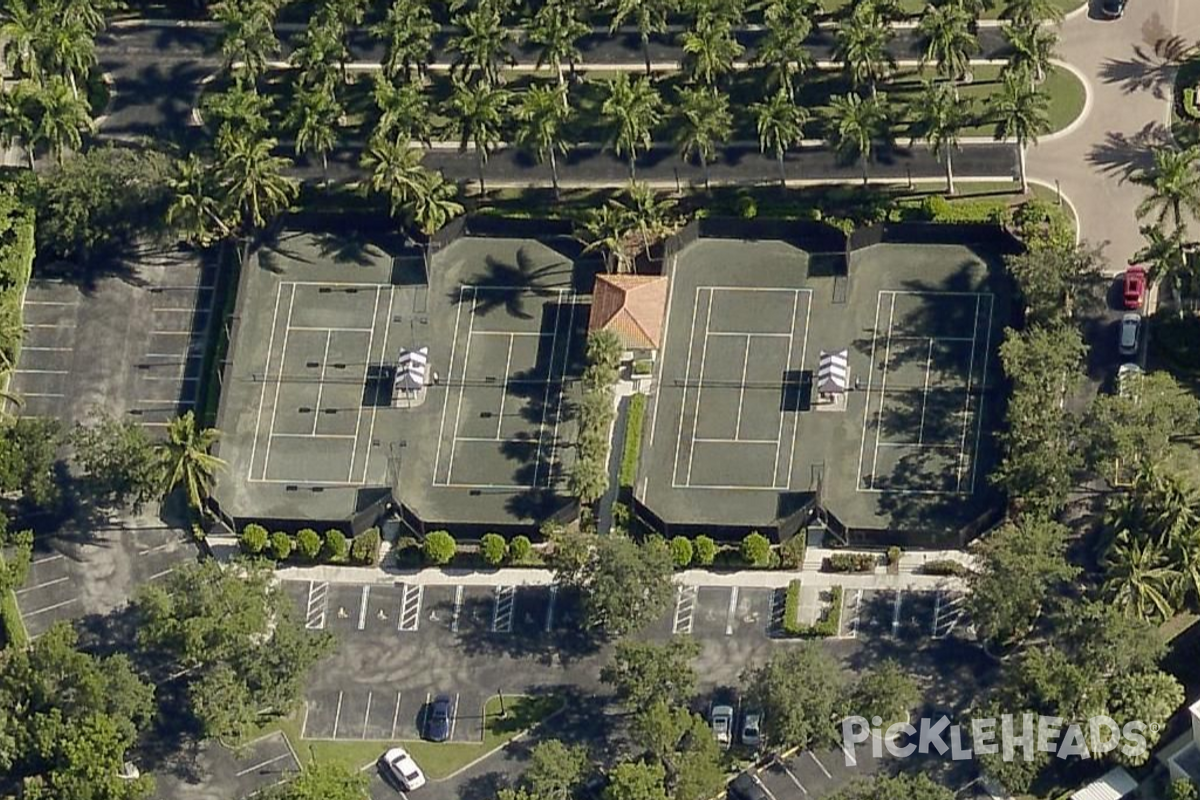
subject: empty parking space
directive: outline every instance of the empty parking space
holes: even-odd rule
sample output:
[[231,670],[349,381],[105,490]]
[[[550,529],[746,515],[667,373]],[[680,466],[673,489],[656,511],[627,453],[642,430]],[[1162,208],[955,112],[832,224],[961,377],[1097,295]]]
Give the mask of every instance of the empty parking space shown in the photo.
[[283,734],[276,732],[248,744],[235,751],[213,742],[202,743],[196,752],[188,754],[186,764],[176,768],[171,765],[155,771],[157,790],[156,796],[178,800],[190,798],[245,798],[282,782],[300,770],[300,765]]
[[869,590],[848,590],[844,593],[841,629],[841,635],[846,638],[883,639],[902,645],[916,646],[924,642],[949,638],[970,638],[971,632],[963,601],[963,592],[940,589],[920,591],[892,590]]

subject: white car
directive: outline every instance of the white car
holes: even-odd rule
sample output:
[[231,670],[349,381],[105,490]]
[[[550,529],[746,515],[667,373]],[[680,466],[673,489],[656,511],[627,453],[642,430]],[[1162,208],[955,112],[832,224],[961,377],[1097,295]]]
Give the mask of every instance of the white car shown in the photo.
[[710,714],[711,726],[717,743],[727,749],[732,742],[732,732],[734,720],[734,711],[732,707],[727,705],[719,705],[712,707]]
[[404,791],[411,791],[417,789],[424,785],[426,781],[425,776],[410,754],[403,748],[397,747],[388,750],[381,758]]
[[1136,399],[1138,386],[1141,377],[1144,373],[1140,366],[1134,363],[1125,363],[1118,368],[1117,379],[1117,392],[1120,397],[1132,397]]

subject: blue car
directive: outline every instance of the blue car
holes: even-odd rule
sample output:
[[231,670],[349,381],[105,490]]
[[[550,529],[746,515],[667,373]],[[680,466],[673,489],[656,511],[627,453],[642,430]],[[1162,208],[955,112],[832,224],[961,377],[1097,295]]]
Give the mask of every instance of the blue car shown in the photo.
[[433,700],[428,710],[425,728],[425,738],[433,742],[446,742],[450,737],[450,733],[452,713],[452,699],[447,695],[438,695]]
[[1101,10],[1104,16],[1110,19],[1116,19],[1122,17],[1125,11],[1127,0],[1102,0],[1101,5]]

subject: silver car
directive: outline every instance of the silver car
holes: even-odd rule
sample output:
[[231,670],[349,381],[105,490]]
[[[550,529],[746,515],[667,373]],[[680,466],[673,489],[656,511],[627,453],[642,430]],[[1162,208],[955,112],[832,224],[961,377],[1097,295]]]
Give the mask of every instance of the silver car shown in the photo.
[[1119,353],[1124,356],[1132,356],[1137,355],[1140,329],[1142,322],[1141,314],[1131,312],[1123,315],[1121,320],[1119,332]]
[[727,705],[718,705],[711,708],[710,721],[715,739],[722,747],[729,747],[732,742],[732,733],[734,721],[734,711],[732,707]]
[[749,747],[757,747],[761,742],[761,728],[762,716],[760,712],[755,710],[745,712],[743,716],[743,722],[740,736],[742,744]]

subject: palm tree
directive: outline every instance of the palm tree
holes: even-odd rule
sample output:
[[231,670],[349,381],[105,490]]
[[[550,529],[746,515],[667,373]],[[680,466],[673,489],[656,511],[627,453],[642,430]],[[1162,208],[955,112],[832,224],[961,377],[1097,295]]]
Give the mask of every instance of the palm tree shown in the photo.
[[457,187],[453,184],[445,181],[440,172],[427,171],[425,183],[417,194],[412,198],[410,216],[421,232],[428,237],[464,211],[463,206],[454,199],[457,193]]
[[1049,102],[1046,96],[1015,74],[1009,74],[1004,77],[999,91],[991,97],[988,106],[990,111],[996,118],[995,140],[999,141],[1010,140],[1017,146],[1020,178],[1023,193],[1029,193],[1026,172],[1025,149],[1029,143],[1036,143],[1040,135],[1048,131],[1050,127],[1048,112]]
[[631,79],[627,73],[621,73],[610,82],[608,98],[602,103],[601,114],[611,129],[610,139],[617,155],[628,159],[631,180],[635,175],[635,163],[639,150],[648,150],[652,143],[652,132],[661,120],[661,96],[646,77]]
[[211,491],[217,472],[225,467],[225,461],[211,454],[211,450],[221,434],[212,428],[198,428],[193,412],[189,411],[168,423],[166,441],[157,444],[155,449],[161,464],[161,484],[163,497],[169,494],[181,484],[185,489],[190,507],[196,510],[200,510]]
[[65,150],[77,150],[81,148],[83,132],[91,130],[92,122],[86,102],[77,96],[60,75],[51,75],[44,86],[33,91],[30,101],[34,109],[35,124],[28,146],[35,152],[42,145],[56,160],[61,166]]
[[336,146],[338,135],[338,124],[344,110],[334,95],[319,88],[299,87],[284,123],[285,127],[293,131],[295,136],[295,152],[298,157],[308,153],[315,153],[320,157],[324,174],[328,181],[328,153]]
[[298,194],[299,182],[283,173],[294,165],[289,159],[272,154],[278,143],[275,139],[244,135],[233,135],[218,154],[219,159],[218,178],[229,207],[239,220],[241,229],[245,232],[266,227],[270,220],[288,207]]
[[[871,12],[879,16],[883,23],[890,26],[894,23],[908,18],[908,13],[904,5],[904,0],[860,0],[852,6],[850,13],[853,14],[859,7],[866,6],[870,7]],[[946,0],[964,6],[968,0]]]
[[1034,85],[1042,82],[1051,66],[1052,59],[1056,56],[1055,49],[1058,40],[1056,34],[1051,30],[1038,24],[1018,24],[1014,23],[1004,26],[1004,34],[1012,51],[1002,71],[1002,75],[1012,73],[1026,78]]
[[1164,620],[1170,617],[1174,610],[1169,599],[1179,579],[1178,573],[1166,565],[1166,559],[1160,548],[1151,541],[1138,541],[1135,537],[1120,537],[1106,558],[1107,576],[1103,587],[1108,600],[1128,616],[1149,621]]
[[481,196],[486,193],[484,166],[489,154],[501,140],[501,131],[506,118],[506,110],[512,94],[507,91],[488,84],[469,86],[456,80],[450,106],[460,131],[460,148],[464,153],[469,142],[473,144],[476,154]]
[[69,23],[50,25],[44,39],[44,66],[47,72],[65,76],[75,96],[79,96],[78,85],[80,81],[86,81],[89,72],[96,62],[95,47],[93,35],[80,20]]
[[1137,207],[1136,214],[1140,220],[1152,216],[1160,227],[1170,215],[1176,229],[1183,229],[1185,212],[1193,218],[1200,218],[1200,145],[1187,148],[1161,147],[1153,150],[1153,165],[1133,175],[1132,182],[1148,189],[1150,193]]
[[272,111],[273,101],[269,95],[260,94],[252,81],[240,78],[226,91],[205,96],[201,104],[204,115],[217,123],[216,143],[219,150],[222,141],[238,135],[264,136],[270,127],[268,116]]
[[500,11],[492,2],[483,2],[478,6],[455,17],[455,22],[461,30],[451,41],[450,46],[457,54],[453,67],[457,76],[469,80],[477,76],[487,83],[494,85],[499,81],[499,63],[513,63],[512,55],[505,49],[510,36],[510,29],[503,25]]
[[610,204],[606,204],[593,209],[589,209],[582,221],[584,252],[603,251],[605,268],[606,273],[627,272],[632,265],[625,248],[628,224],[624,211]]
[[729,138],[732,128],[732,117],[727,96],[711,86],[680,89],[679,96],[677,142],[681,156],[685,162],[698,157],[702,167],[706,191],[709,189],[709,163],[715,159],[717,147]]
[[963,78],[970,71],[970,57],[979,50],[979,43],[970,28],[974,21],[960,6],[951,3],[941,6],[929,5],[922,17],[918,28],[925,40],[925,48],[920,60],[922,68],[930,62],[936,64],[938,74],[955,83]]
[[227,69],[240,64],[240,71],[252,80],[264,74],[271,56],[279,54],[280,44],[274,29],[275,8],[272,3],[236,0],[222,0],[211,7],[212,18],[222,26],[221,51]]
[[423,152],[404,143],[387,138],[375,137],[369,144],[361,159],[361,167],[370,174],[363,188],[388,197],[390,213],[395,217],[419,195],[427,184],[426,170],[422,165]]
[[555,198],[559,198],[559,183],[556,153],[565,154],[569,148],[565,133],[571,114],[567,101],[565,84],[553,87],[534,85],[521,95],[521,101],[515,115],[518,121],[517,143],[535,156],[541,162],[549,159]]
[[868,167],[876,140],[890,138],[890,120],[885,97],[877,95],[865,99],[854,93],[836,95],[830,98],[828,140],[830,145],[841,158],[850,162],[858,161],[861,165],[864,186],[869,182]]
[[329,94],[335,91],[339,77],[345,80],[345,64],[349,56],[346,40],[346,30],[339,22],[329,20],[326,15],[319,15],[311,21],[301,38],[300,44],[291,55],[291,64],[299,70],[299,81],[302,86],[318,87]]
[[370,26],[371,35],[386,42],[386,52],[383,63],[384,71],[390,79],[409,75],[414,67],[419,71],[424,71],[432,45],[432,38],[438,29],[429,4],[423,0],[393,0],[384,19]]
[[1000,17],[1019,25],[1036,25],[1047,22],[1060,22],[1063,18],[1063,12],[1059,5],[1052,0],[1007,0],[1006,6]]
[[36,127],[36,86],[30,81],[22,80],[9,90],[0,90],[0,147],[11,148],[19,144],[25,148],[30,170],[34,170],[35,162],[33,144]]
[[669,198],[659,199],[658,195],[648,184],[631,181],[625,193],[626,200],[613,199],[609,203],[624,215],[627,227],[636,226],[640,232],[646,259],[650,259],[650,246],[652,239],[657,239],[670,228],[670,211],[675,205],[675,201]]
[[885,79],[896,66],[895,60],[887,47],[894,34],[891,28],[870,2],[856,5],[854,10],[842,24],[836,34],[835,58],[842,62],[856,89],[864,83],[869,85],[873,96],[877,91],[878,82]]
[[1164,284],[1170,287],[1172,295],[1181,318],[1185,315],[1186,311],[1179,299],[1182,291],[1184,277],[1189,271],[1187,251],[1188,245],[1183,227],[1175,227],[1170,234],[1164,233],[1160,225],[1145,225],[1140,227],[1140,231],[1147,243],[1135,254],[1131,263],[1149,264],[1148,279],[1153,284]]
[[228,238],[233,232],[224,218],[219,190],[212,167],[193,153],[176,162],[174,172],[166,181],[171,193],[171,202],[166,213],[167,224],[180,231],[186,241],[206,246],[219,238]]
[[610,33],[614,33],[628,20],[632,18],[641,38],[647,76],[651,74],[651,63],[649,47],[650,34],[666,32],[668,16],[677,6],[676,0],[610,0],[605,4],[613,8],[613,15],[610,25]]
[[958,149],[961,132],[969,123],[970,105],[957,99],[952,85],[929,80],[925,82],[921,97],[915,105],[916,117],[912,124],[910,145],[918,139],[924,140],[937,159],[944,160],[946,170],[947,192],[952,196],[955,192],[953,165],[953,152]]
[[62,9],[62,19],[67,24],[80,23],[93,35],[104,29],[109,15],[121,7],[121,0],[66,0]]
[[0,13],[0,40],[4,41],[4,57],[18,79],[27,78],[41,81],[44,69],[41,60],[42,45],[48,29],[55,24],[50,15],[51,5],[38,0],[6,0]]
[[681,34],[682,49],[684,54],[684,68],[692,80],[698,79],[711,86],[717,78],[732,70],[735,60],[744,52],[744,48],[734,37],[732,28],[728,22],[703,20],[694,28]]
[[770,149],[775,155],[779,167],[781,188],[786,188],[785,153],[789,147],[800,144],[803,138],[803,127],[810,118],[807,110],[795,104],[787,90],[781,86],[775,93],[763,101],[751,105],[750,109],[755,118],[761,153],[766,153]]
[[784,88],[790,96],[794,93],[793,78],[812,66],[812,59],[804,44],[812,30],[814,17],[819,9],[814,0],[769,0],[763,11],[765,30],[756,52],[755,62],[767,68],[770,85]]
[[432,135],[432,123],[428,101],[420,85],[415,83],[403,83],[398,85],[381,72],[375,76],[372,95],[380,115],[373,132],[373,137],[391,138],[401,144],[413,140],[429,143]]
[[547,0],[536,13],[527,32],[528,40],[538,46],[537,66],[549,65],[556,71],[559,86],[565,86],[563,63],[568,64],[574,72],[574,65],[581,57],[577,41],[590,31],[590,27],[579,19],[574,5],[568,0]]

